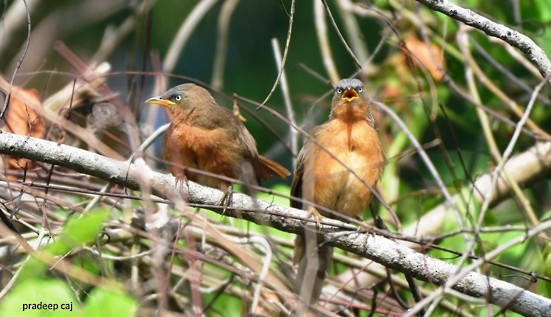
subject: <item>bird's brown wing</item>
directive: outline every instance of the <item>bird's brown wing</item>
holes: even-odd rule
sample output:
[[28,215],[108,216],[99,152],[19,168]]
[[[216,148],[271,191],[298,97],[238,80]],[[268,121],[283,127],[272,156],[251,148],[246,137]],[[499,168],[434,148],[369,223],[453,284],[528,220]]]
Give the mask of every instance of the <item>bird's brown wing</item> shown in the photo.
[[[304,160],[305,154],[307,150],[307,143],[305,143],[302,148],[297,157],[296,165],[295,170],[292,181],[290,193],[291,198],[290,201],[290,206],[299,209],[303,209],[303,202],[292,198],[302,198],[302,186],[304,171]],[[303,236],[297,235],[295,239],[295,246],[293,258],[293,264],[298,265],[304,257],[305,248]],[[297,275],[297,283],[302,280],[303,273]]]
[[[290,202],[290,206],[294,208],[300,209],[304,209],[304,205],[302,201],[303,181],[305,162],[306,153],[310,150],[311,144],[309,141],[305,141],[305,143],[302,148],[298,155],[294,174],[291,186],[290,195],[291,197]],[[305,248],[303,236],[297,235],[295,242],[295,247],[293,259],[293,263],[296,265],[300,263],[304,257]],[[298,274],[297,281],[301,281],[301,276],[305,275],[303,271],[302,274]]]
[[256,177],[260,179],[268,179],[272,177],[286,178],[291,174],[287,169],[278,163],[258,154],[255,140],[243,124],[239,121],[239,129],[237,132],[236,142],[240,142],[241,147],[243,150],[244,159],[252,164]]
[[240,146],[243,150],[243,156],[248,159],[256,158],[258,155],[255,139],[253,137],[247,129],[240,120],[234,117],[231,119],[234,120],[238,123],[234,126],[238,128],[234,133],[236,138],[235,142],[239,142]]
[[[307,140],[297,157],[297,160],[295,170],[293,177],[291,186],[290,195],[297,198],[302,198],[302,186],[304,171],[304,162],[305,154],[308,150],[309,144]],[[303,205],[301,201],[296,201],[298,200],[291,199],[290,203],[291,207],[299,209],[303,209]]]

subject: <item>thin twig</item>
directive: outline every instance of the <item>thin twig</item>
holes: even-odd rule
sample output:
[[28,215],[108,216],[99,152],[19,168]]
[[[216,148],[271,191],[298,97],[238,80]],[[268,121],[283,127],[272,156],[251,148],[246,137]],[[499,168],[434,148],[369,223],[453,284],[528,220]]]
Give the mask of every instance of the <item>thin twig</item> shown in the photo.
[[0,120],[3,120],[6,113],[8,109],[10,98],[11,100],[11,88],[13,85],[16,76],[27,54],[30,43],[31,35],[31,22],[30,11],[26,0],[23,0],[25,7],[27,22],[27,35],[24,46],[23,51],[16,65],[11,77],[8,90],[6,93],[6,97],[4,101],[4,105],[2,110],[0,114]]
[[204,0],[198,2],[194,9],[190,12],[178,31],[168,50],[163,63],[163,71],[168,73],[173,72],[176,65],[176,63],[188,40],[198,24],[218,0]]
[[223,3],[219,16],[217,31],[218,33],[216,45],[212,78],[211,83],[213,87],[218,90],[223,89],[225,64],[227,56],[226,57],[227,50],[228,36],[230,28],[230,24],[231,18],[235,9],[239,3],[239,0],[228,0]]
[[282,92],[284,103],[285,108],[287,113],[287,117],[290,123],[289,128],[289,134],[291,146],[291,151],[295,162],[298,152],[298,131],[292,127],[297,125],[295,119],[294,112],[290,96],[290,92],[285,71],[282,67],[281,54],[279,46],[277,39],[273,38],[272,41],[272,48],[273,50],[277,68],[281,71],[280,86]]
[[341,79],[339,75],[332,55],[328,37],[328,32],[326,23],[325,19],[325,15],[324,6],[322,2],[318,0],[314,0],[314,13],[316,29],[316,33],[318,38],[323,63],[333,86]]
[[284,69],[286,64],[289,49],[293,27],[294,18],[295,12],[295,0],[291,0],[291,6],[289,18],[289,25],[285,45],[283,56],[281,60],[279,69],[278,74],[274,83],[269,93],[261,104],[261,107],[265,105],[271,97],[278,85]]
[[326,10],[332,24],[334,28],[337,33],[339,38],[344,46],[346,50],[359,68],[363,67],[362,66],[362,62],[360,62],[353,51],[348,44],[341,32],[334,18],[331,10],[328,5],[326,0],[321,0]]

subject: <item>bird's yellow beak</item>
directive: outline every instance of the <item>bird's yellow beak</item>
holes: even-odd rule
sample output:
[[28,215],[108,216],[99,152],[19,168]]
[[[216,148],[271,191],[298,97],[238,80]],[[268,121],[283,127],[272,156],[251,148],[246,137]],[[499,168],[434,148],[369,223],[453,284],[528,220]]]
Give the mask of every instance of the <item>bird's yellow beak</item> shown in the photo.
[[165,107],[175,105],[175,103],[170,100],[161,98],[160,96],[155,96],[157,97],[153,97],[145,101],[146,104],[160,105]]
[[346,89],[344,93],[341,95],[341,99],[345,101],[350,102],[355,99],[359,98],[359,94],[358,93],[355,89],[349,88],[350,89]]

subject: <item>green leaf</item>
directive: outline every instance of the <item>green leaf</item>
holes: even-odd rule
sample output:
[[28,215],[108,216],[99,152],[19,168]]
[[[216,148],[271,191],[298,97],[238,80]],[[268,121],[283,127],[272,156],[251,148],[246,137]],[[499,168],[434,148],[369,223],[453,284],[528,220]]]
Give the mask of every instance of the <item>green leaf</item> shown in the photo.
[[94,290],[86,301],[84,309],[84,316],[89,317],[116,316],[120,317],[131,316],[135,316],[137,311],[138,305],[135,299],[128,295],[117,291],[100,288]]
[[[69,221],[60,235],[56,237],[54,242],[44,248],[43,252],[48,256],[55,257],[64,255],[72,249],[79,246],[93,243],[96,239],[103,225],[109,214],[107,210],[101,210],[88,213],[79,218]],[[19,279],[21,281],[38,277],[44,274],[44,270],[48,267],[43,262],[36,258],[31,258],[22,268]]]
[[0,305],[0,316],[23,316],[27,317],[40,316],[68,316],[75,317],[82,316],[80,310],[78,303],[69,287],[62,281],[50,279],[31,279],[16,285],[14,289],[7,295],[5,299]]
[[7,296],[0,306],[0,316],[24,316],[29,317],[56,316],[68,316],[75,317],[84,316],[88,317],[113,316],[123,317],[136,315],[138,304],[135,299],[121,292],[100,288],[94,289],[86,300],[82,309],[71,290],[64,281],[52,279],[29,279],[17,285]]
[[54,242],[45,249],[55,255],[62,255],[75,247],[92,243],[94,243],[102,228],[104,223],[109,215],[107,210],[104,209],[88,213],[79,218],[70,220],[66,225],[61,235]]

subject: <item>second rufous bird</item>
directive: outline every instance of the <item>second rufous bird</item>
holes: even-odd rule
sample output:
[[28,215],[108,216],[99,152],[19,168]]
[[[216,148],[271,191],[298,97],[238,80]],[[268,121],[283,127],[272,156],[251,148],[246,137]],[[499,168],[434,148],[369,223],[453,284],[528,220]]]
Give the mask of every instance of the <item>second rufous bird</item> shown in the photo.
[[[219,106],[211,95],[206,89],[191,83],[187,83],[172,88],[162,95],[148,99],[146,103],[164,106],[172,121],[166,133],[164,155],[172,173],[177,179],[188,179],[207,186],[218,188],[226,192],[232,183],[216,176],[219,175],[238,180],[242,175],[245,182],[255,182],[259,179],[267,179],[274,176],[284,178],[291,175],[286,168],[271,160],[258,154],[255,140],[240,120],[229,109]],[[215,175],[208,175],[200,171],[208,172]]]
[[[385,159],[382,147],[376,131],[369,101],[364,91],[364,84],[359,79],[343,79],[337,83],[332,101],[332,106],[329,121],[322,125],[315,127],[311,133],[311,139],[307,139],[299,154],[291,189],[291,196],[302,198],[301,202],[293,199],[290,206],[309,211],[317,221],[323,216],[336,218],[339,214],[350,217],[356,217],[366,210],[372,198],[372,191],[381,175]],[[296,236],[295,244],[294,265],[299,264],[295,287],[295,291],[305,306],[315,303],[320,297],[323,281],[332,256],[332,249],[324,242],[320,243],[316,232],[305,230],[305,234]],[[326,212],[317,206],[333,211],[333,213]]]

